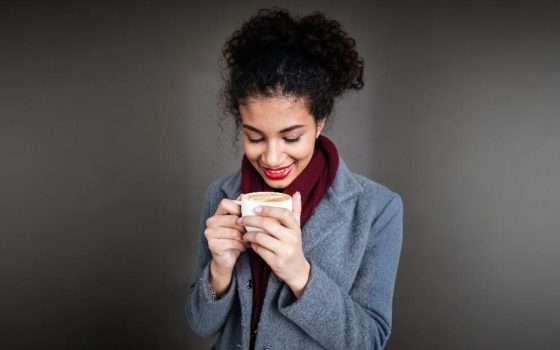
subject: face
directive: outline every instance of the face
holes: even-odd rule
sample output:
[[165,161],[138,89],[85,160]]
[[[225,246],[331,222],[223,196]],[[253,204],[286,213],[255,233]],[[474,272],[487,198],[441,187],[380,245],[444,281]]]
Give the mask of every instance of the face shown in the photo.
[[319,136],[324,126],[324,119],[317,124],[305,104],[303,98],[279,96],[277,97],[257,97],[249,99],[239,107],[241,117],[243,145],[245,155],[264,180],[270,187],[281,189],[287,187],[305,168],[309,163],[312,157],[316,138]]

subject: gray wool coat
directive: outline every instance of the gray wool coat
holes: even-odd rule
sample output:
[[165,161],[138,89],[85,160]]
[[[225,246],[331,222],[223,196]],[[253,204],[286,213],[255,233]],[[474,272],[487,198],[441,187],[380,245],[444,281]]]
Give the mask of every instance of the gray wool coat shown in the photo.
[[[302,295],[298,300],[287,286],[271,272],[256,336],[255,349],[270,350],[318,349],[349,350],[383,349],[391,331],[393,293],[401,249],[403,225],[403,208],[400,196],[387,188],[349,170],[341,158],[334,182],[302,229],[304,255],[311,265],[310,278]],[[192,329],[201,336],[218,335],[214,349],[249,349],[252,299],[252,279],[248,253],[242,253],[237,261],[232,282],[227,292],[219,299],[215,299],[209,286],[209,265],[211,257],[204,234],[206,218],[213,215],[222,198],[236,199],[240,193],[240,171],[212,182],[207,191],[199,232],[198,265],[185,308],[186,317]]]

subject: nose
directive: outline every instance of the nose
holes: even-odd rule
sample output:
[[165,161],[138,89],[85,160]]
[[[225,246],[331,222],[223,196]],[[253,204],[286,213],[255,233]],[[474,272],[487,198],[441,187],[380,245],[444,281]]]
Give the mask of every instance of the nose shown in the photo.
[[281,146],[274,142],[269,142],[267,145],[265,150],[262,156],[262,160],[265,166],[273,168],[283,165],[283,158]]

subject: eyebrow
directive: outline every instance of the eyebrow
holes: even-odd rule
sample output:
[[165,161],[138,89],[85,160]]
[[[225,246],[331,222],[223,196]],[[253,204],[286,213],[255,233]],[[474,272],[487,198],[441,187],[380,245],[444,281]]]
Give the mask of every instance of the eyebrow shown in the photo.
[[[284,133],[287,132],[300,128],[304,127],[306,125],[294,125],[287,128],[280,130],[280,133]],[[261,134],[265,134],[263,132],[256,128],[250,125],[244,124],[243,123],[243,128],[245,128]]]

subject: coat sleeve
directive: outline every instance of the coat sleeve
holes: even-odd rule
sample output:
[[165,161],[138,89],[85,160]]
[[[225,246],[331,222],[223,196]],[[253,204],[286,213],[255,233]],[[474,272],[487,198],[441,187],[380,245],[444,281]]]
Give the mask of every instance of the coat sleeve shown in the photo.
[[295,299],[290,289],[286,286],[282,288],[278,306],[282,314],[297,325],[326,349],[372,349],[379,350],[383,349],[389,337],[391,329],[393,293],[402,244],[403,216],[402,200],[399,195],[395,194],[373,222],[367,247],[354,283],[349,292],[344,291],[321,267],[311,262],[311,271],[309,280],[303,294],[299,299]]
[[189,288],[187,301],[185,307],[185,314],[188,322],[193,331],[202,336],[210,336],[215,334],[221,329],[224,324],[232,306],[236,289],[236,279],[232,277],[232,281],[226,293],[218,299],[215,298],[209,284],[209,268],[211,259],[211,255],[204,233],[206,226],[206,221],[215,211],[221,199],[220,192],[217,188],[217,184],[211,184],[207,190],[200,221],[198,237],[198,247],[197,266],[194,275],[194,281]]

